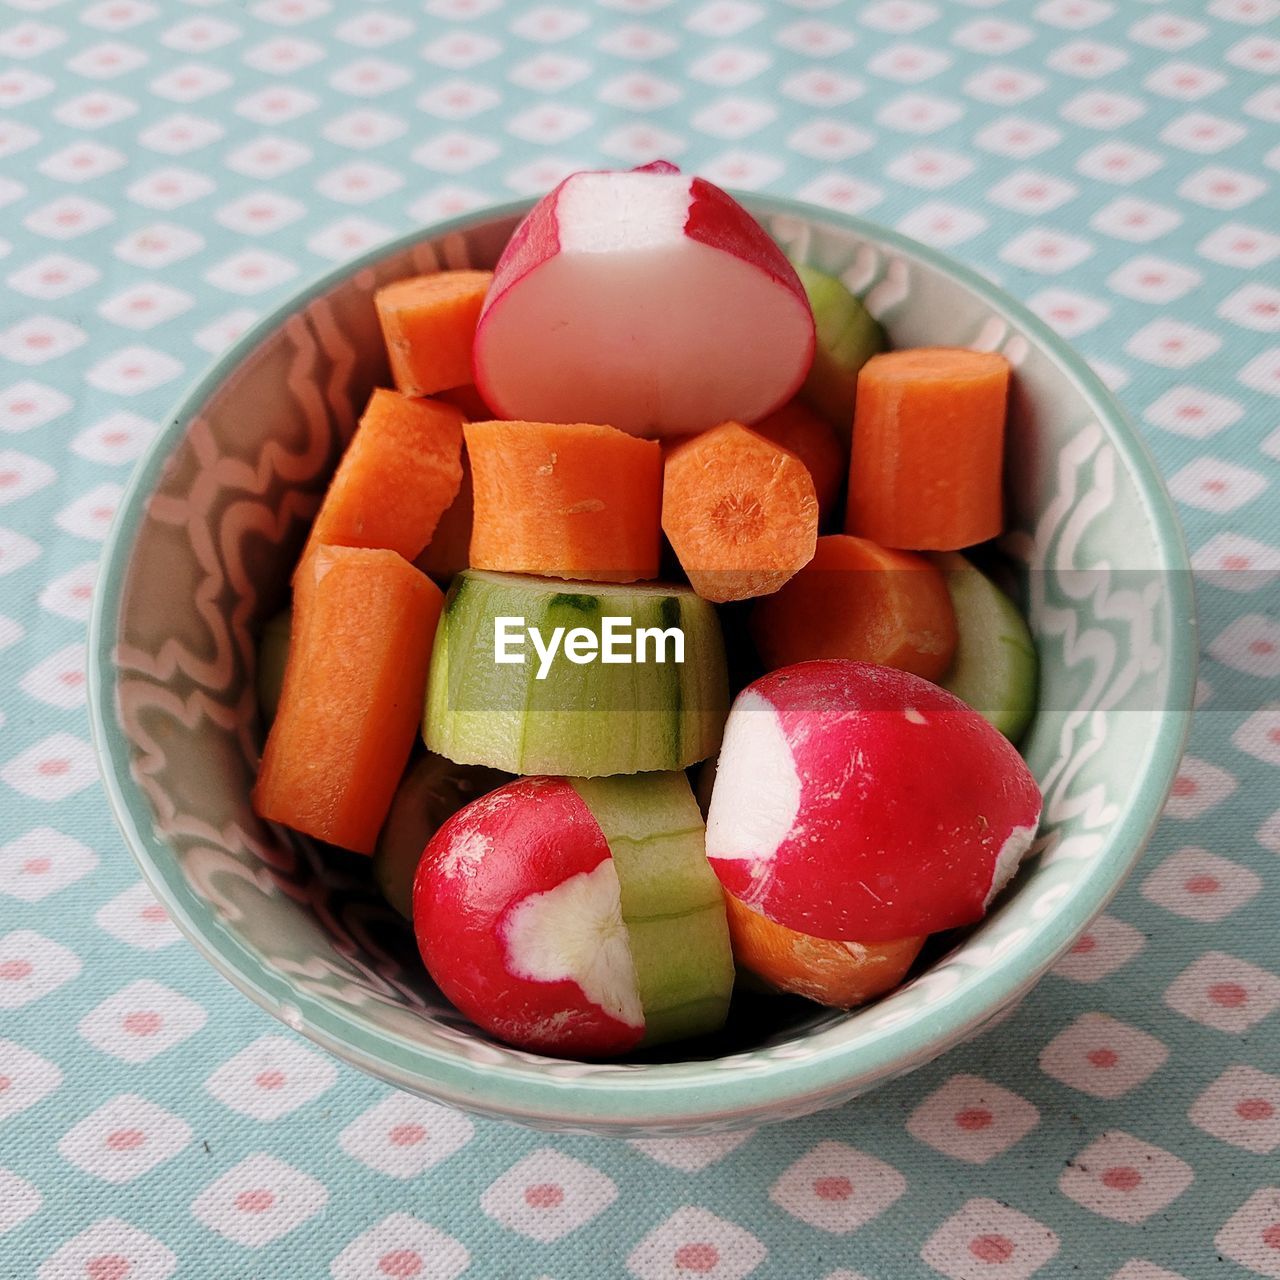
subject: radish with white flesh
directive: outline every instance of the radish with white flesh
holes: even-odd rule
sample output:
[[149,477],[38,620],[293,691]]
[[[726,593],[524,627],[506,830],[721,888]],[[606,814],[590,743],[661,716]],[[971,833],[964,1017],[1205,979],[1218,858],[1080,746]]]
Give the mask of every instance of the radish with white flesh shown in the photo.
[[513,234],[496,267],[474,339],[474,379],[481,394],[502,418],[536,421],[605,423],[634,434],[662,437],[702,431],[728,419],[752,423],[787,402],[803,383],[814,355],[814,321],[805,292],[793,267],[759,224],[729,195],[704,179],[683,175],[663,161],[635,170],[571,174],[537,204]]
[[428,749],[462,763],[483,764],[517,774],[556,773],[582,777],[681,769],[715,753],[728,709],[728,682],[721,629],[714,608],[686,587],[656,583],[613,585],[562,582],[524,575],[467,570],[457,575],[449,591],[434,645],[424,712],[423,737]]
[[460,765],[430,751],[409,766],[397,790],[377,842],[372,863],[374,877],[385,898],[396,911],[407,919],[412,917],[412,888],[417,865],[429,840],[450,816],[473,800],[509,780],[509,774],[480,766]]
[[737,697],[727,723],[708,817],[706,853],[727,892],[776,923],[818,938],[880,943],[977,922],[1014,873],[1034,839],[1043,803],[1036,782],[1014,747],[992,725],[952,694],[908,672],[835,658],[777,669],[751,684]]
[[496,1037],[525,1049],[584,1058],[620,1056],[640,1046],[717,1030],[724,1022],[733,981],[733,966],[722,892],[703,855],[703,826],[686,779],[680,773],[592,780],[539,777],[518,779],[473,802],[450,819],[427,845],[414,885],[414,926],[423,960],[441,991],[466,1015]]

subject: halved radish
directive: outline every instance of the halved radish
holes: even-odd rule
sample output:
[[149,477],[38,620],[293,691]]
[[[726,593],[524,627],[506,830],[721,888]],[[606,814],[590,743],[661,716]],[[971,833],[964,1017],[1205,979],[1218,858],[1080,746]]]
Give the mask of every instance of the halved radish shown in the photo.
[[814,319],[800,279],[779,248],[744,208],[718,187],[661,163],[631,172],[584,172],[571,175],[539,202],[516,230],[497,264],[473,346],[475,384],[486,402],[503,418],[562,423],[592,422],[659,437],[700,431],[728,419],[752,423],[785,403],[802,385],[813,360]]
[[988,722],[953,695],[908,672],[833,658],[784,667],[757,680],[737,697],[727,722],[708,818],[707,854],[726,891],[776,923],[815,937],[877,944],[976,922],[1011,877],[1034,839],[1043,803],[1035,780],[1014,747]]
[[427,846],[414,883],[414,925],[424,962],[441,991],[473,1021],[503,1041],[532,1050],[586,1058],[618,1056],[640,1045],[716,1030],[723,1023],[734,978],[722,891],[704,859],[702,821],[683,773],[586,780],[546,777],[520,778],[471,803],[448,820]]

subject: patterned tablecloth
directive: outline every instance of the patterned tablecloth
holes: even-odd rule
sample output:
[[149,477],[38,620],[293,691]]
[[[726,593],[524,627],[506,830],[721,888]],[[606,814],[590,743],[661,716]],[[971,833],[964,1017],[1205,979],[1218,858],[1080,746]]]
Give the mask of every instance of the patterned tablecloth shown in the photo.
[[[0,37],[0,869],[0,1276],[63,1280],[324,1276],[582,1280],[618,1276],[845,1280],[1280,1277],[1280,619],[1280,286],[1280,2],[1267,0],[1151,5],[1132,0],[606,1],[525,4],[464,0],[374,6],[315,0],[6,0]],[[250,1006],[181,941],[139,882],[98,790],[83,709],[84,631],[98,548],[128,473],[172,398],[246,323],[332,263],[426,220],[547,186],[573,168],[645,161],[660,153],[725,184],[784,192],[900,227],[991,274],[1081,347],[1122,398],[1159,458],[1184,518],[1195,563],[1202,580],[1202,711],[1165,820],[1138,871],[1109,911],[1009,1020],[935,1064],[839,1111],[748,1135],[631,1144],[548,1137],[435,1109],[337,1064]]]

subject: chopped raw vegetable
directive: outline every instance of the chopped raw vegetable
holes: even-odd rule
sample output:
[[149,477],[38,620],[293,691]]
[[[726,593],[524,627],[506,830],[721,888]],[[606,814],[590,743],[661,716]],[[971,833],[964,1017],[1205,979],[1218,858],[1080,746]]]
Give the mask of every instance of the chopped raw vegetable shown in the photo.
[[891,547],[914,550],[959,550],[996,536],[1002,529],[1001,485],[1009,364],[1000,354],[956,348],[922,348],[885,353],[869,360],[859,373],[845,530]]
[[695,591],[715,603],[746,599],[774,592],[812,558],[817,537],[818,507],[813,480],[804,464],[793,454],[737,422],[727,422],[671,449],[665,457],[661,524]]
[[472,533],[474,496],[469,458],[464,450],[462,458],[462,478],[455,498],[440,517],[430,541],[415,561],[416,565],[439,582],[446,585],[453,575],[470,565],[470,545]]
[[848,468],[848,455],[832,427],[798,400],[794,400],[753,425],[752,429],[778,445],[794,453],[807,468],[813,481],[819,510],[819,521],[824,524],[835,510],[846,480]]
[[893,667],[936,681],[947,672],[956,648],[956,619],[943,574],[926,559],[912,553],[889,550],[867,540],[849,535],[831,535],[819,538],[813,560],[775,594],[755,603],[749,624],[760,658],[769,669],[817,658],[846,658]]
[[397,281],[378,290],[374,299],[396,387],[407,396],[423,396],[472,383],[472,353],[477,323],[493,274],[486,271],[460,270],[440,272]]
[[591,581],[626,582],[656,577],[659,562],[662,465],[661,446],[602,425],[493,421],[467,424],[465,432],[474,488],[474,519],[469,559],[472,567]]
[[333,478],[315,520],[302,562],[311,548],[319,544],[388,549],[411,561],[428,543],[442,514],[456,498],[461,480],[462,414],[453,406],[429,400],[411,399],[392,390],[375,390]]
[[394,551],[319,545],[313,549],[296,576],[291,641],[280,704],[265,747],[252,799],[256,813],[302,832],[361,853],[371,853],[410,752],[443,597],[438,587]]

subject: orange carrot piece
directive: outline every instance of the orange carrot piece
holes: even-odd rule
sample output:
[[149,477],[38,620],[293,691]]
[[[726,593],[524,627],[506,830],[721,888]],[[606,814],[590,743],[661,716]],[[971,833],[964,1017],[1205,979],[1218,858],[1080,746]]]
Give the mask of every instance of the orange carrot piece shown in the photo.
[[818,507],[813,478],[796,455],[732,420],[670,448],[665,457],[662,526],[694,590],[705,599],[720,603],[774,593],[813,556],[817,535]]
[[493,412],[484,401],[474,384],[470,383],[461,386],[437,392],[435,398],[456,406],[462,413],[466,421],[481,421],[493,419]]
[[953,659],[957,641],[956,619],[944,575],[935,565],[913,553],[890,550],[849,534],[819,537],[813,559],[776,594],[755,604],[749,626],[757,651],[769,670],[818,658],[846,658],[893,667],[935,681],[943,678]]
[[1002,529],[1001,481],[1009,371],[1007,359],[997,353],[938,347],[896,351],[874,356],[859,372],[855,405],[846,530],[888,546],[916,550],[959,550],[996,536]]
[[371,853],[406,763],[420,720],[430,654],[444,596],[434,583],[392,550],[316,546],[296,579],[290,646],[279,708],[268,737],[252,797],[254,810],[262,817],[356,852]]
[[793,400],[752,426],[754,431],[796,455],[809,471],[814,483],[821,523],[834,511],[847,475],[847,455],[833,427],[797,399]]
[[779,989],[832,1007],[852,1008],[895,988],[903,979],[924,944],[924,937],[911,937],[873,944],[822,939],[806,935],[771,921],[733,897],[726,894],[727,917],[736,964]]
[[429,542],[442,514],[455,499],[461,483],[462,414],[456,407],[430,400],[412,399],[393,391],[376,388],[332,480],[313,525],[304,557],[319,544],[389,549],[412,561]]
[[464,451],[462,481],[455,499],[442,515],[428,544],[414,562],[417,567],[439,582],[446,582],[463,569],[469,567],[470,544],[473,525],[473,486],[469,461]]
[[404,395],[423,396],[470,383],[473,339],[479,316],[493,273],[485,271],[463,270],[441,272],[401,280],[377,290],[374,299],[396,385]]
[[659,517],[661,498],[662,457],[660,445],[603,425],[490,421],[468,424],[464,429],[474,488],[474,518],[469,561],[473,568],[521,572],[563,578],[624,582],[656,577],[660,551]]

